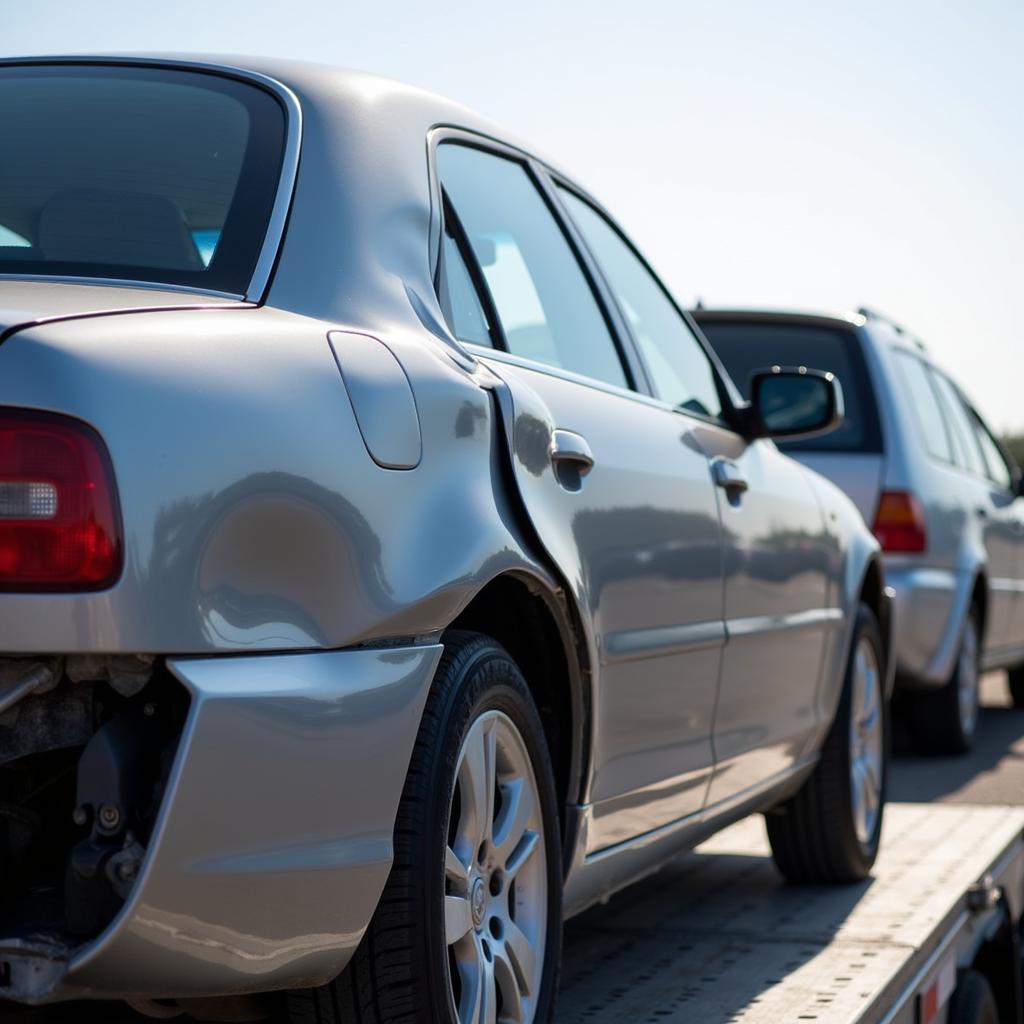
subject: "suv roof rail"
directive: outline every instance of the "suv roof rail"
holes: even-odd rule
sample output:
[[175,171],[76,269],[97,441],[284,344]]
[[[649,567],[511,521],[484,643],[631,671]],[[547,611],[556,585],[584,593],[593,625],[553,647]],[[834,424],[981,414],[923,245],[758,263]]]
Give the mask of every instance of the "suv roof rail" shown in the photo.
[[889,316],[879,311],[862,305],[857,309],[858,314],[868,319],[873,319],[885,323],[897,333],[913,343],[920,351],[925,352],[926,347],[921,339],[913,335],[901,324]]

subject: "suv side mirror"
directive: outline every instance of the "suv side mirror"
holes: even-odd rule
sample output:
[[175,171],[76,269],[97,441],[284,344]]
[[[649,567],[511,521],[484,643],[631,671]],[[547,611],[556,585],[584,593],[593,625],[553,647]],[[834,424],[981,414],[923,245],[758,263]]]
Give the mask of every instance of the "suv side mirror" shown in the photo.
[[755,426],[760,436],[784,439],[797,439],[815,436],[832,431],[842,422],[844,411],[842,388],[833,374],[805,368],[784,368],[776,366],[753,374],[750,391],[751,399],[750,404]]

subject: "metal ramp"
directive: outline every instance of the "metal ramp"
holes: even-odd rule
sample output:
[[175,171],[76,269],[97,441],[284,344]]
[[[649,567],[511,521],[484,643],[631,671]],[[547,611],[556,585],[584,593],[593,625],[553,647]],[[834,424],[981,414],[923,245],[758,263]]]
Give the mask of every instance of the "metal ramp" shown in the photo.
[[567,923],[558,1024],[785,1024],[808,1021],[830,1024],[904,1019],[901,1007],[921,970],[954,929],[975,927],[966,908],[968,888],[987,874],[1014,869],[1018,882],[1024,860],[1024,808],[891,804],[886,809],[882,850],[872,878],[852,887],[800,887],[783,884],[772,865],[760,816],[740,822],[654,875]]

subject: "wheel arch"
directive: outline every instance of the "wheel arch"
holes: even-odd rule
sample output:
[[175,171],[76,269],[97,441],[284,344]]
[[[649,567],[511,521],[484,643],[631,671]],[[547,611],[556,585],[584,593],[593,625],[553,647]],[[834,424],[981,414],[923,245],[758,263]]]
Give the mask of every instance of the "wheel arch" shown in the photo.
[[567,809],[580,801],[589,766],[592,715],[588,658],[577,612],[555,581],[521,570],[512,570],[494,577],[481,588],[449,625],[449,629],[470,630],[488,635],[505,647],[522,672],[539,710],[555,774],[565,850],[571,849],[573,839],[568,833],[573,817]]
[[876,552],[868,560],[864,568],[858,593],[860,601],[869,607],[877,619],[882,636],[885,662],[886,694],[891,696],[895,675],[895,663],[893,610],[892,593],[885,585],[885,571],[881,556]]

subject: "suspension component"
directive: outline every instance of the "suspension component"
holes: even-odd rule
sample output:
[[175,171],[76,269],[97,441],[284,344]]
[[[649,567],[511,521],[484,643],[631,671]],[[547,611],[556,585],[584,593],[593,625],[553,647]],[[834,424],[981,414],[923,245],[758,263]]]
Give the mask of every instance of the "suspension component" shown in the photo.
[[138,876],[145,850],[132,830],[141,824],[153,799],[158,772],[161,746],[159,730],[153,718],[134,711],[114,717],[91,738],[79,762],[75,822],[90,826],[90,833],[72,848],[68,865],[66,915],[68,929],[76,934],[94,934],[115,916]]

